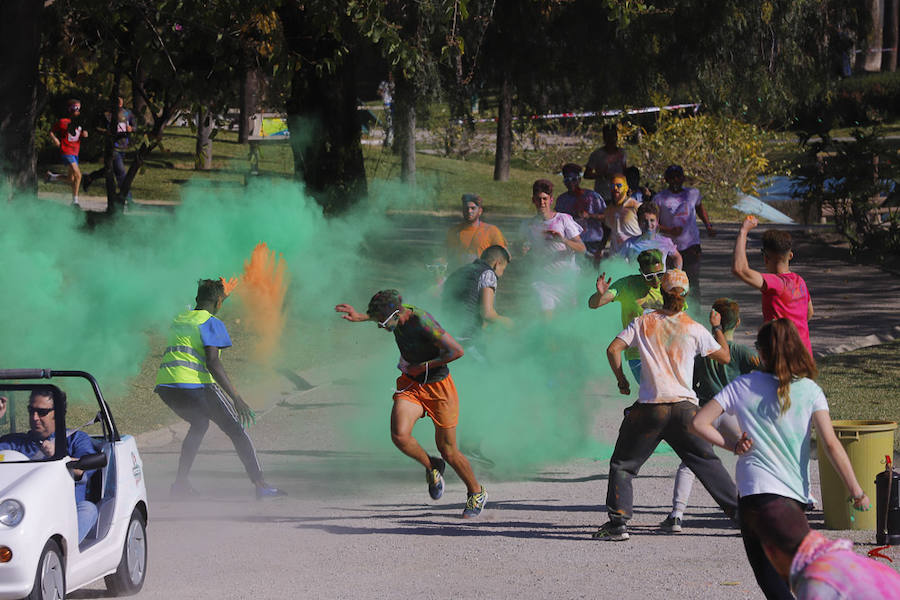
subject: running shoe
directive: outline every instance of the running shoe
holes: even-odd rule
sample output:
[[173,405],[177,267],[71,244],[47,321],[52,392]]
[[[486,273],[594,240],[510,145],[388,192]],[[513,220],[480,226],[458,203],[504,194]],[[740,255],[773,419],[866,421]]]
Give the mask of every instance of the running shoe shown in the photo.
[[629,539],[629,536],[626,523],[622,521],[609,521],[602,525],[596,532],[592,534],[592,538],[611,541],[624,541]]
[[426,479],[428,486],[429,495],[433,500],[437,500],[442,497],[444,490],[444,480],[442,476],[445,469],[446,464],[443,459],[435,457],[429,457],[431,464],[431,468],[426,471]]
[[682,519],[678,517],[674,517],[670,515],[664,521],[660,523],[660,528],[664,531],[673,533],[677,533],[682,531]]
[[256,486],[256,496],[257,500],[261,500],[267,498],[273,498],[278,497],[287,496],[287,493],[282,490],[278,488],[266,485]]
[[476,493],[469,493],[467,496],[467,502],[462,517],[465,519],[477,517],[482,511],[486,503],[487,497],[487,493],[482,485],[480,492]]

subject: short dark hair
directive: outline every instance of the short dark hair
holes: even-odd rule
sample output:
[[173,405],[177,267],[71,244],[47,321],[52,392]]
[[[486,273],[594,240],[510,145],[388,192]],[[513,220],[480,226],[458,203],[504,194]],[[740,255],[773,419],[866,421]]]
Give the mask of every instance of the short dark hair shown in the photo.
[[580,164],[574,163],[565,163],[561,168],[561,172],[564,176],[568,173],[574,173],[580,176],[583,172],[583,168]]
[[734,300],[726,297],[722,297],[714,301],[712,308],[718,312],[721,316],[721,325],[724,330],[734,330],[740,317],[740,312],[738,303]]
[[382,318],[395,310],[400,308],[402,304],[402,298],[398,290],[394,289],[387,289],[376,292],[370,300],[366,312],[369,317]]
[[658,219],[659,213],[659,208],[655,202],[644,202],[637,208],[637,215],[638,219],[649,213],[655,215]]
[[604,136],[613,133],[618,134],[618,128],[617,124],[613,123],[608,123],[603,125],[602,132]]
[[785,255],[792,251],[792,236],[788,231],[774,230],[769,229],[762,234],[762,249],[767,253],[771,253],[779,255]]
[[201,303],[216,302],[226,297],[224,285],[220,279],[202,279],[198,281],[198,287],[196,301],[199,305]]
[[65,392],[61,389],[50,386],[43,386],[32,389],[29,395],[29,403],[36,397],[49,397],[53,402],[55,410],[60,408],[64,410],[67,403],[67,397]]
[[533,195],[537,195],[541,193],[546,193],[552,196],[553,190],[553,183],[546,179],[537,179],[533,184]]
[[684,177],[684,171],[681,165],[674,164],[668,166],[665,170],[664,175],[664,179],[668,180],[670,178],[674,176],[679,176]]
[[507,249],[499,245],[492,245],[485,249],[481,254],[480,259],[486,262],[498,259],[502,259],[509,263],[511,259]]

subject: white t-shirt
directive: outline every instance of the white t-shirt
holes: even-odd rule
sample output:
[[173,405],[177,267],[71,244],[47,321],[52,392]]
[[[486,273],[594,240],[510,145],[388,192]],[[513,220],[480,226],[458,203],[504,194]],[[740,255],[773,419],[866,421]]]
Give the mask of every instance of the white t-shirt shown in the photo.
[[561,241],[548,238],[545,231],[556,231],[566,239],[571,239],[581,234],[583,229],[569,214],[558,212],[547,221],[537,215],[523,223],[522,234],[530,247],[530,252],[534,252],[542,265],[552,270],[562,268],[577,269],[575,254]]
[[650,311],[636,318],[617,336],[631,348],[638,348],[641,360],[641,377],[638,399],[638,403],[670,403],[685,401],[699,404],[698,398],[692,387],[694,359],[696,355],[707,356],[721,347],[707,329],[682,312],[669,316],[659,311]]
[[666,189],[654,194],[653,201],[660,207],[659,224],[667,228],[676,227],[682,227],[682,232],[678,237],[672,237],[679,252],[700,243],[699,229],[696,220],[696,206],[701,203],[701,196],[698,189],[685,187],[680,192],[676,193]]
[[754,371],[737,378],[714,397],[726,413],[736,415],[741,428],[753,442],[751,450],[738,458],[736,469],[736,482],[740,496],[767,493],[776,494],[795,499],[805,504],[814,500],[809,493],[809,463],[811,420],[813,411],[828,410],[827,400],[820,387],[810,379],[804,378],[794,381],[790,386],[791,406],[784,415],[780,413],[777,395],[778,380],[772,373]]

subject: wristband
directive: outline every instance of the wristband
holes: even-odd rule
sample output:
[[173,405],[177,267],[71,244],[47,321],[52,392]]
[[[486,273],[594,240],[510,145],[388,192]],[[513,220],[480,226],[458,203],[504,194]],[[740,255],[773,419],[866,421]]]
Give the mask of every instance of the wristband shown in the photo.
[[721,324],[717,325],[712,326],[712,330],[713,332],[717,331],[721,331],[724,332],[724,330]]

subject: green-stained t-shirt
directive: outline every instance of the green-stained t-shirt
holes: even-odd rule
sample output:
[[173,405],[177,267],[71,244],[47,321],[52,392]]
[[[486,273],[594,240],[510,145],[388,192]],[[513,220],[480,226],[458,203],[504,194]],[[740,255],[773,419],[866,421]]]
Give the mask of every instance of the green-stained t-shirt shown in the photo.
[[746,374],[760,367],[760,359],[756,353],[746,346],[729,341],[728,344],[731,356],[729,364],[722,364],[710,358],[697,356],[695,360],[693,376],[693,389],[697,393],[701,407],[720,392],[723,388],[740,375]]
[[[412,305],[403,304],[404,308],[411,310],[412,314],[406,322],[396,327],[393,333],[402,358],[411,364],[417,364],[438,358],[442,349],[437,341],[447,333],[430,313]],[[430,383],[442,380],[449,375],[449,369],[445,364],[428,371],[427,381],[424,373],[412,378],[421,383]]]
[[[620,278],[611,284],[610,289],[615,291],[615,301],[620,302],[621,308],[622,327],[626,327],[636,318],[642,315],[646,310],[662,308],[663,304],[662,292],[659,287],[653,287],[644,279],[643,275],[637,274]],[[625,359],[639,359],[640,355],[637,348],[628,348],[625,352]]]

